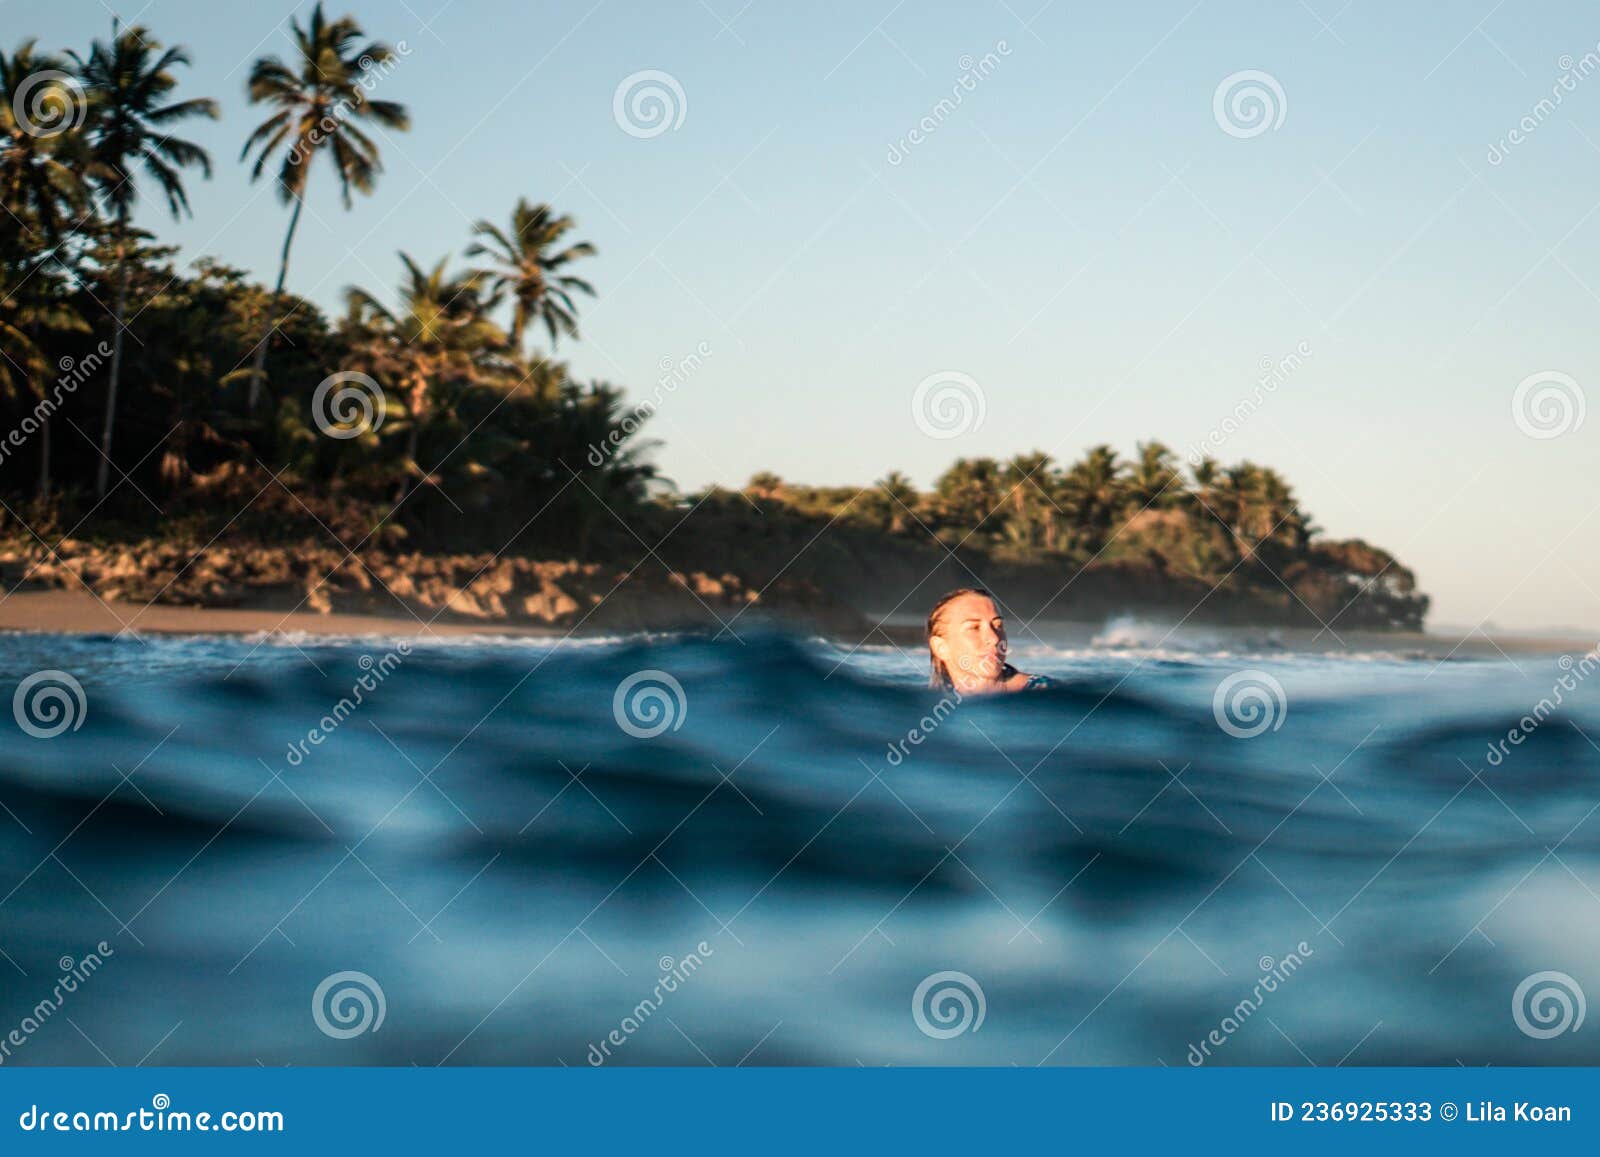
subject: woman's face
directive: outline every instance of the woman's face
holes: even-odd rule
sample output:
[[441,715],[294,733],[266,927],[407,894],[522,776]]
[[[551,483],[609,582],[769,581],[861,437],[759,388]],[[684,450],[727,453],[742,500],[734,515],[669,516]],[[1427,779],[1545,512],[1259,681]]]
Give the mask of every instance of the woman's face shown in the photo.
[[1006,662],[1007,642],[1004,620],[993,600],[985,595],[968,594],[951,601],[941,612],[930,646],[934,654],[947,668],[958,689],[976,690],[999,683]]

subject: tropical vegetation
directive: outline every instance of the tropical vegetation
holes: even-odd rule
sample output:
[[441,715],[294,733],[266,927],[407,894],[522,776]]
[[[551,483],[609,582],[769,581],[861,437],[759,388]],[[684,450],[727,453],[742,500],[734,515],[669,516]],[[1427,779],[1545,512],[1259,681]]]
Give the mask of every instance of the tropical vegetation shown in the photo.
[[[1148,441],[1127,460],[1107,444],[1092,446],[1075,462],[1062,463],[1040,450],[1001,460],[985,457],[958,459],[924,491],[896,471],[865,487],[813,487],[789,483],[768,471],[753,476],[740,493],[713,490],[689,499],[703,521],[724,523],[711,537],[738,558],[747,543],[789,565],[788,573],[808,574],[804,555],[822,551],[810,543],[824,526],[836,546],[854,534],[881,543],[935,543],[946,556],[945,572],[977,578],[998,568],[1007,571],[1011,583],[1036,583],[1062,618],[1085,609],[1089,592],[1108,607],[1162,602],[1200,617],[1270,618],[1278,622],[1420,628],[1428,603],[1411,572],[1385,551],[1359,540],[1325,540],[1285,478],[1271,468],[1247,461],[1225,467],[1209,456],[1183,463],[1164,443]],[[839,575],[862,572],[839,559],[831,569]],[[711,559],[694,555],[688,561],[706,566]]]
[[83,51],[47,52],[28,39],[0,53],[0,535],[49,557],[69,540],[177,543],[335,541],[344,549],[491,550],[513,557],[636,559],[642,549],[670,567],[712,574],[734,570],[756,588],[786,575],[835,586],[867,557],[902,557],[912,578],[933,564],[1030,568],[1046,590],[1092,575],[1134,576],[1154,591],[1284,607],[1284,618],[1346,615],[1370,625],[1418,625],[1427,606],[1408,570],[1365,542],[1326,543],[1284,478],[1257,463],[1182,462],[1160,442],[1141,443],[1128,460],[1104,444],[1065,464],[1042,452],[956,461],[926,490],[896,471],[863,488],[809,488],[763,473],[738,490],[681,495],[657,473],[637,432],[652,410],[627,406],[620,386],[576,380],[554,354],[559,342],[579,340],[582,303],[596,294],[583,265],[597,253],[570,216],[531,196],[465,229],[459,254],[398,254],[394,287],[350,286],[338,317],[293,292],[289,260],[315,168],[331,169],[345,208],[376,188],[390,135],[410,128],[411,110],[374,94],[399,53],[348,17],[329,18],[320,5],[288,28],[292,53],[255,60],[244,90],[267,115],[245,135],[239,157],[253,180],[270,179],[288,214],[273,287],[208,256],[180,266],[175,249],[134,223],[138,206],[151,202],[173,219],[190,213],[190,185],[211,177],[211,155],[181,133],[220,114],[215,99],[190,91],[188,54],[143,27],[118,25]]
[[[304,517],[359,538],[454,541],[462,536],[461,512],[472,509],[480,535],[544,508],[539,530],[545,549],[569,549],[588,538],[588,523],[601,516],[587,492],[617,503],[645,502],[654,473],[638,444],[615,438],[599,466],[588,455],[625,417],[624,391],[604,382],[580,382],[527,336],[536,325],[551,338],[577,338],[579,298],[594,293],[580,268],[596,247],[570,236],[575,221],[534,199],[520,198],[503,226],[480,220],[457,255],[399,256],[396,287],[352,286],[344,315],[331,317],[292,290],[289,257],[313,172],[325,157],[346,206],[380,179],[385,136],[410,126],[409,109],[372,93],[397,51],[318,5],[305,21],[290,21],[291,54],[256,59],[246,82],[246,96],[269,113],[246,137],[240,154],[253,179],[270,178],[289,215],[272,290],[209,257],[180,267],[174,249],[134,224],[137,205],[151,199],[176,217],[190,212],[190,188],[212,174],[207,151],[180,134],[188,121],[218,116],[214,99],[185,91],[186,50],[163,44],[148,27],[118,25],[83,51],[45,52],[32,40],[0,53],[0,424],[0,485],[7,533],[115,532],[206,525],[215,512],[233,513],[254,494],[292,492]],[[367,420],[352,427],[329,410],[357,405],[351,378],[366,381]]]

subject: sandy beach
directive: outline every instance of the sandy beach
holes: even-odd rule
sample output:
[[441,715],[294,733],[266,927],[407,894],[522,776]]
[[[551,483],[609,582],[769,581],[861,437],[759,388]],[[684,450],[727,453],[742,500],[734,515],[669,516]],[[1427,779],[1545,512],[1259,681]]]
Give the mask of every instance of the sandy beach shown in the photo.
[[[484,633],[484,627],[470,623],[437,621],[400,614],[388,615],[336,613],[323,614],[307,610],[184,607],[104,601],[90,592],[48,591],[16,591],[0,602],[0,630],[69,634],[210,634],[301,633],[334,636],[464,636]],[[560,637],[564,632],[545,626],[494,624],[493,634]]]

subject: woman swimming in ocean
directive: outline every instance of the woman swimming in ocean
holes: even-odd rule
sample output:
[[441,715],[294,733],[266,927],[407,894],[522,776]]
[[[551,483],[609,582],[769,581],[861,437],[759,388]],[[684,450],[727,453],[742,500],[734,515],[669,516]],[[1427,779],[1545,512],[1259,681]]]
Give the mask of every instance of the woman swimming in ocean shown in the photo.
[[1004,619],[991,593],[981,588],[959,588],[941,597],[928,616],[926,631],[931,667],[930,687],[942,691],[957,691],[960,695],[997,693],[1048,688],[1051,682],[1046,676],[1023,673],[1006,661],[1008,645]]

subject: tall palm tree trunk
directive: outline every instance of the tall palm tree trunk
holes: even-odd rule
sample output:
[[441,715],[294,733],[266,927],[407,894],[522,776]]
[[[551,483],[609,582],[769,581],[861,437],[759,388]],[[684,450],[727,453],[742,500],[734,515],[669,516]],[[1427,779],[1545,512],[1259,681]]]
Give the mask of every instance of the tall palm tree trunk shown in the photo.
[[[276,324],[276,319],[269,317],[269,323],[255,354],[250,380],[248,407],[253,414],[257,406],[264,377],[264,370],[268,346]],[[274,306],[284,290],[291,248],[303,205],[303,197],[297,194],[281,253],[280,268],[270,308]]]
[[[40,420],[40,471],[38,489],[38,496],[41,503],[48,499],[51,486],[51,412],[45,409]],[[30,326],[30,337],[36,349],[40,349],[40,325],[35,319]],[[40,398],[44,397],[43,390],[48,388],[48,376],[40,383],[41,389]]]
[[116,407],[122,360],[124,326],[129,276],[125,240],[127,223],[125,219],[118,224],[123,239],[118,242],[118,286],[114,312],[115,327],[113,337],[113,349],[101,443],[101,456],[97,469],[96,498],[103,498],[107,492]]
[[40,501],[48,500],[51,488],[51,427],[50,416],[47,412],[41,421],[41,437],[40,472],[38,488]]
[[419,446],[419,418],[413,414],[412,422],[408,431],[406,449],[406,469],[402,474],[394,501],[398,504],[405,499],[412,488],[413,482],[410,471],[415,465]]

